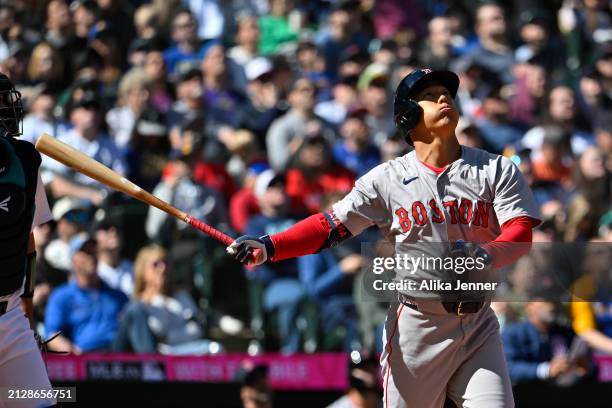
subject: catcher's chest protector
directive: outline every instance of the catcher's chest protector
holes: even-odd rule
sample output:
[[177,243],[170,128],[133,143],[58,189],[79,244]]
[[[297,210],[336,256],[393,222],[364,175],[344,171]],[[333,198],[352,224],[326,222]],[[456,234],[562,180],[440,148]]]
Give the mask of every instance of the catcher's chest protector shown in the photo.
[[34,215],[36,186],[40,161],[40,157],[30,143],[7,138],[0,136],[0,297],[13,293],[22,286],[24,278],[28,240]]

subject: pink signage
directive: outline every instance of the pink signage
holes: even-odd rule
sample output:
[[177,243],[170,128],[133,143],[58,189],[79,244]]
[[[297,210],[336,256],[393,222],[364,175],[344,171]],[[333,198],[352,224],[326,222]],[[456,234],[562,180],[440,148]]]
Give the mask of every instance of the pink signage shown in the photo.
[[239,369],[245,365],[264,364],[268,366],[268,375],[271,386],[276,389],[294,390],[341,390],[347,388],[348,356],[342,353],[297,354],[293,355],[269,354],[254,357],[244,354],[230,354],[210,356],[168,356],[153,354],[136,354],[112,353],[106,354],[93,353],[76,356],[46,355],[45,360],[51,381],[124,380],[198,382],[221,383],[233,382]]
[[598,380],[601,382],[612,382],[612,355],[594,355],[593,358],[598,368]]

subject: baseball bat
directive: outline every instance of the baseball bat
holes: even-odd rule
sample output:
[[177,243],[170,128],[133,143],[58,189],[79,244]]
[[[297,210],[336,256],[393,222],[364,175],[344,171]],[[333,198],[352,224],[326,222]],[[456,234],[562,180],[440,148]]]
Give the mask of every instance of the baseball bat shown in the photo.
[[75,170],[114,189],[155,207],[185,222],[226,245],[230,245],[234,239],[218,230],[182,211],[144,190],[124,177],[90,157],[68,145],[47,134],[43,133],[36,142],[35,147],[38,151]]

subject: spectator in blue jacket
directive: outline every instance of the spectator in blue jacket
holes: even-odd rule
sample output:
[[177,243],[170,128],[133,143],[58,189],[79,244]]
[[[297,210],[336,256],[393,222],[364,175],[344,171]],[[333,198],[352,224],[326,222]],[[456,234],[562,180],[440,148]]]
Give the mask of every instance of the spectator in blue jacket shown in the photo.
[[[300,341],[300,332],[296,324],[300,307],[305,295],[305,290],[298,277],[297,259],[290,259],[272,263],[266,263],[259,266],[254,270],[248,270],[247,278],[259,280],[264,285],[263,302],[263,307],[266,312],[277,310],[278,314],[279,335],[281,343],[281,351],[285,353],[293,353],[299,351]],[[285,177],[275,174],[273,170],[266,170],[259,175],[255,181],[254,192],[262,213],[251,218],[245,228],[245,234],[258,237],[265,235],[270,235],[284,230],[295,223],[299,218],[291,217],[288,213],[289,201],[285,188]]]
[[209,41],[204,43],[197,36],[198,25],[193,15],[190,11],[185,9],[177,13],[172,21],[171,30],[172,39],[174,43],[173,46],[164,51],[164,59],[169,73],[173,75],[175,71],[180,70],[179,67],[182,64],[196,65],[201,61],[209,46],[214,42]]
[[353,290],[353,278],[365,264],[364,258],[358,254],[350,254],[340,260],[332,250],[326,250],[321,252],[298,258],[299,276],[310,298],[314,300],[318,306],[319,316],[323,333],[330,333],[339,327],[343,327],[345,332],[343,348],[347,351],[356,350],[359,346],[359,325],[357,312],[352,294]]
[[506,325],[502,333],[505,353],[511,379],[515,383],[533,380],[542,380],[555,379],[579,370],[575,362],[571,361],[568,356],[574,336],[573,331],[569,328],[555,324],[556,312],[556,305],[548,301],[532,301],[525,304],[526,321]]
[[342,140],[337,141],[333,149],[333,158],[340,164],[352,171],[358,177],[360,177],[376,166],[381,163],[380,150],[371,142],[369,130],[365,120],[368,110],[361,108],[350,111],[340,130]]
[[96,241],[80,234],[71,241],[70,246],[74,280],[57,288],[52,292],[47,305],[45,319],[45,329],[48,337],[61,330],[61,334],[52,340],[49,345],[52,349],[78,354],[83,352],[108,350],[116,334],[119,324],[119,315],[128,300],[127,296],[119,290],[110,287],[100,279],[97,273],[97,246]]

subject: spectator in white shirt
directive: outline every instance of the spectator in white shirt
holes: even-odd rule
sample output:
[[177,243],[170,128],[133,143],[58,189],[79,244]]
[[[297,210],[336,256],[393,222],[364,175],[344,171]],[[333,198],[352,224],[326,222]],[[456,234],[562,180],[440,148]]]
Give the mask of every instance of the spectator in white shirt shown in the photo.
[[23,131],[21,139],[35,143],[38,138],[43,132],[54,136],[61,133],[65,133],[69,127],[68,123],[56,117],[54,111],[56,101],[54,97],[50,94],[42,92],[33,99],[28,113],[23,120]]
[[[99,126],[102,115],[102,109],[97,95],[90,89],[78,88],[79,92],[73,92],[73,99],[70,103],[69,116],[73,128],[64,133],[60,133],[57,138],[61,141],[84,153],[120,174],[125,174],[126,168],[123,154],[111,138],[101,131]],[[105,196],[108,188],[96,181],[47,157],[43,157],[42,167],[46,172],[45,181],[50,184],[53,196],[58,197],[66,196],[88,200],[95,205],[99,205]]]
[[144,71],[139,68],[135,68],[123,76],[119,85],[119,93],[118,106],[112,109],[107,113],[106,118],[110,133],[118,147],[125,148],[130,141],[133,128],[137,118],[138,118],[148,102],[150,94],[148,77]]

